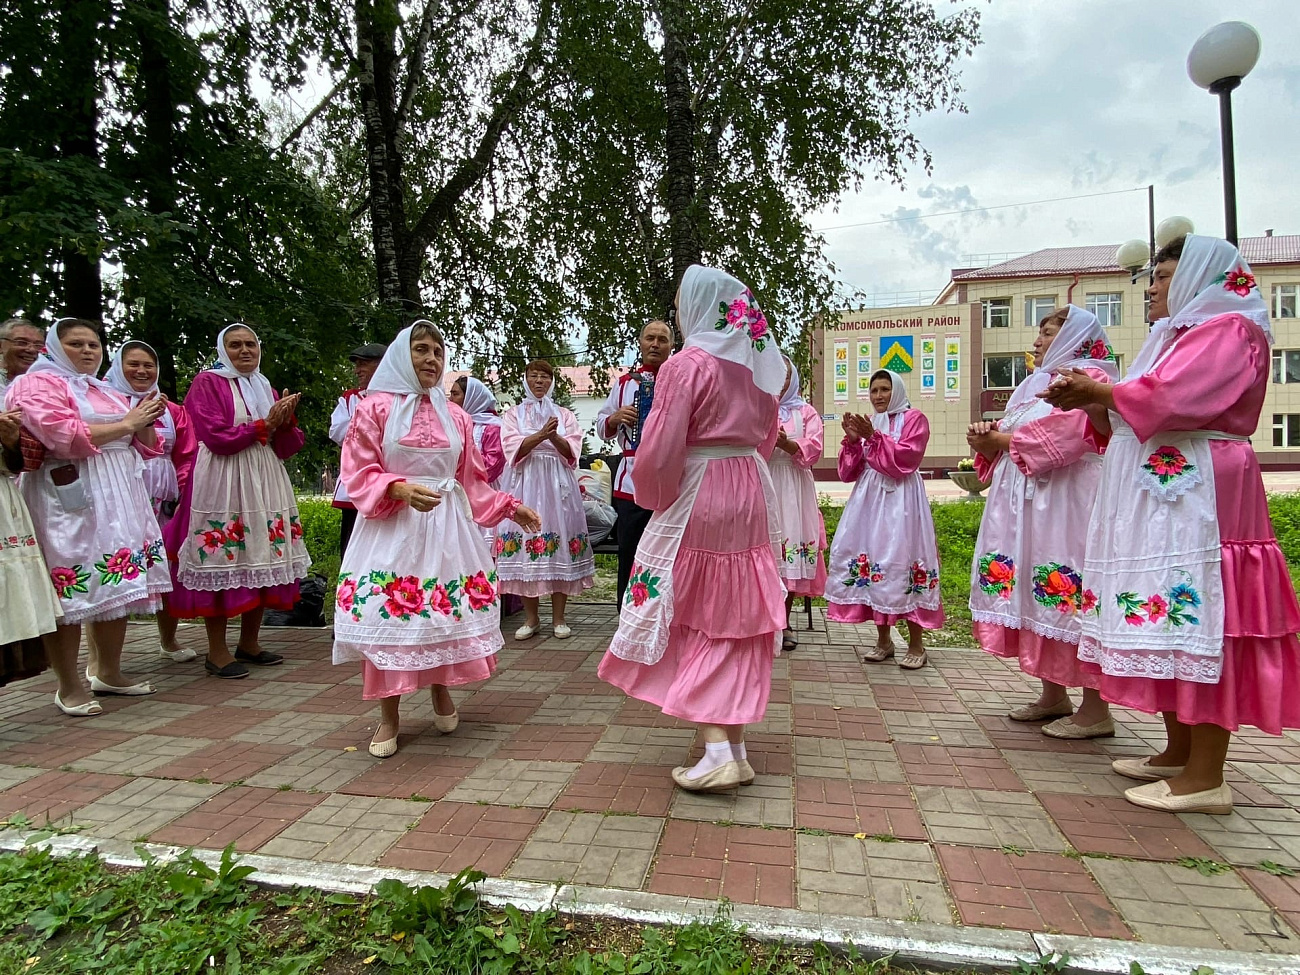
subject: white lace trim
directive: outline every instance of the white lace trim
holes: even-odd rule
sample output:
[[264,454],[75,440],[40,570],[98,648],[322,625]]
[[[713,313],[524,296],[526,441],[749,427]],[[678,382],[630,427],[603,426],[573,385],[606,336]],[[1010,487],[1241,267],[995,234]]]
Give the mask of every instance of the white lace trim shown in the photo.
[[505,643],[498,627],[487,633],[472,637],[464,637],[454,640],[416,646],[384,645],[351,642],[339,637],[334,644],[332,659],[335,665],[367,659],[379,670],[412,672],[480,660],[496,654]]
[[192,591],[214,592],[245,588],[252,589],[262,589],[291,584],[307,577],[312,562],[304,547],[300,554],[295,544],[295,551],[291,558],[279,565],[265,568],[236,567],[227,569],[217,566],[199,568],[187,565],[181,567],[177,574],[178,581],[183,587]]
[[1023,618],[1005,614],[1000,614],[989,611],[971,609],[971,617],[975,621],[1000,625],[1009,629],[1025,629],[1044,637],[1072,644],[1078,644],[1081,635],[1078,627],[1066,629],[1050,626],[1032,618]]
[[1147,650],[1133,651],[1101,646],[1093,639],[1086,637],[1079,644],[1078,658],[1082,661],[1097,665],[1107,676],[1161,680],[1180,680],[1186,682],[1204,684],[1218,684],[1222,674],[1223,658],[1221,654],[1211,657],[1185,653],[1178,650],[1166,651]]

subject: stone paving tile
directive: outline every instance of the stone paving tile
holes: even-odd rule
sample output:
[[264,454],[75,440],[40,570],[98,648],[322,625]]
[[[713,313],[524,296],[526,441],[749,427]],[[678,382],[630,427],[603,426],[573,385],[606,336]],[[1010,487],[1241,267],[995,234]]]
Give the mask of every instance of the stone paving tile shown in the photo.
[[675,767],[686,762],[696,735],[694,728],[669,728],[613,724],[606,728],[587,758],[587,762],[616,763]]
[[1080,861],[1055,854],[1028,852],[1019,856],[999,850],[939,845],[935,849],[963,924],[1109,938],[1129,939],[1133,935]]
[[127,732],[99,730],[93,727],[93,722],[84,722],[74,727],[62,727],[53,732],[37,733],[32,735],[30,740],[17,742],[0,751],[0,763],[15,765],[30,765],[48,768],[58,768],[95,753],[129,740],[134,736]]
[[639,890],[645,882],[665,821],[657,817],[629,816],[603,816],[595,813],[552,811],[546,815],[504,875],[511,878],[574,883]]
[[262,744],[225,740],[209,743],[204,747],[151,770],[153,777],[229,783],[239,782],[295,753],[297,749],[291,746]]
[[151,835],[151,842],[211,849],[222,849],[231,844],[240,852],[253,852],[321,802],[325,796],[290,791],[237,787],[230,787]]
[[790,684],[790,700],[801,705],[861,708],[872,708],[877,706],[877,699],[872,687],[866,684],[836,684],[820,682],[793,680]]
[[480,690],[462,705],[458,705],[462,723],[473,722],[522,725],[543,705],[548,695],[536,694],[516,694],[502,693],[491,690]]
[[514,858],[545,813],[541,808],[519,808],[438,801],[421,820],[380,858],[381,865],[450,874],[469,868],[478,869],[494,876],[500,876]]
[[678,789],[672,805],[671,814],[673,818],[708,822],[727,822],[747,825],[775,827],[794,827],[794,815],[791,777],[778,775],[757,775],[752,784],[727,793],[710,794],[686,792]]
[[1071,795],[1044,792],[1036,794],[1038,799],[1075,849],[1087,854],[1100,854],[1156,860],[1176,860],[1187,856],[1214,858],[1214,851],[1192,830],[1167,813],[1135,806],[1123,798]]
[[966,709],[953,691],[948,687],[937,688],[902,684],[898,685],[882,684],[875,687],[876,706],[883,711],[910,711],[931,714],[966,714]]
[[724,826],[670,819],[665,826],[657,857],[647,887],[650,892],[704,898],[726,898],[734,902],[779,907],[795,907],[795,864],[794,833],[743,826]]
[[176,760],[181,759],[210,745],[208,739],[185,738],[148,734],[140,734],[130,739],[69,763],[73,767],[89,771],[123,775],[145,775]]
[[146,778],[135,778],[126,781],[121,787],[77,811],[73,817],[79,825],[91,826],[96,836],[133,840],[142,838],[197,807],[225,788],[218,784],[200,784],[181,781]]
[[859,741],[886,742],[891,740],[881,712],[874,708],[852,708],[823,705],[812,705],[796,704],[793,709],[793,734],[800,736]]
[[501,759],[517,759],[529,761],[552,761],[583,762],[601,737],[603,728],[591,725],[539,724],[525,724],[495,750],[494,757]]
[[377,760],[363,750],[352,752],[305,747],[296,750],[280,761],[246,778],[245,784],[256,787],[281,788],[287,786],[300,791],[334,792],[376,766]]
[[894,748],[886,743],[871,741],[848,741],[832,738],[794,736],[793,745],[797,774],[825,778],[851,779],[861,782],[904,783],[905,779]]
[[579,766],[577,762],[526,761],[507,759],[487,759],[466,776],[445,796],[449,801],[464,802],[486,802],[493,805],[516,805],[548,808],[566,787]]
[[528,719],[526,723],[549,725],[582,725],[605,726],[610,724],[622,706],[620,698],[601,695],[573,695],[551,694]]
[[1300,939],[1235,872],[1210,876],[1173,864],[1088,858],[1085,863],[1109,898],[1142,941],[1184,947],[1226,948],[1245,951],[1300,952]]
[[94,720],[97,729],[126,732],[135,735],[148,731],[156,730],[178,720],[189,718],[202,709],[201,706],[158,700],[156,695],[143,698],[129,698],[102,696],[97,698],[104,709]]
[[0,764],[0,792],[10,788],[37,776],[43,774],[43,769],[31,767],[23,767]]
[[8,818],[20,813],[35,826],[40,827],[69,817],[76,811],[121,787],[125,781],[122,777],[97,773],[46,771],[0,792],[0,818]]
[[1133,784],[1133,780],[1123,778],[1112,771],[1110,756],[1092,755],[1068,755],[1055,752],[1003,749],[1000,754],[1032,792],[1062,792],[1095,796],[1122,797],[1124,790]]
[[1026,786],[1007,763],[998,750],[991,748],[950,748],[939,745],[923,745],[900,742],[894,746],[907,779],[914,786],[948,786],[963,788],[1022,792],[1027,791]]
[[909,788],[905,785],[818,778],[805,775],[795,779],[796,799],[796,822],[800,828],[852,834],[865,833],[871,836],[890,836],[901,839],[926,840],[927,834]]
[[1259,869],[1243,869],[1238,872],[1251,886],[1260,897],[1280,915],[1282,920],[1294,931],[1300,932],[1300,875],[1292,876],[1278,876]]
[[1062,740],[1047,737],[1041,733],[1040,723],[1015,722],[1003,715],[979,715],[975,719],[992,745],[1001,749],[1044,751],[1094,755],[1103,753],[1096,740]]
[[232,706],[274,711],[278,713],[291,710],[298,705],[315,697],[330,688],[333,684],[263,680],[254,683],[248,680],[227,682],[247,685],[245,692],[229,699],[226,703]]
[[329,795],[318,805],[311,809],[260,848],[259,853],[331,862],[373,864],[411,829],[431,807],[433,803],[398,799],[343,795]]
[[973,716],[966,714],[931,714],[901,711],[882,711],[886,725],[894,741],[925,744],[936,743],[951,747],[990,747],[990,742]]
[[915,788],[915,793],[922,817],[934,842],[999,848],[1005,846],[1027,851],[1062,852],[1068,848],[1065,840],[1033,796],[1026,793],[1004,792],[927,786]]
[[556,809],[624,813],[640,816],[666,817],[676,791],[668,766],[661,766],[595,762],[588,760],[577,771],[572,780],[554,804]]
[[693,735],[695,730],[693,725],[678,718],[663,714],[658,708],[648,703],[627,697],[612,723],[618,725],[671,729],[690,729]]
[[187,716],[169,722],[153,729],[154,734],[188,737],[227,738],[276,716],[278,712],[220,705],[199,707]]
[[1262,860],[1268,860],[1294,869],[1300,867],[1300,811],[1289,808],[1265,808],[1236,805],[1229,816],[1214,816],[1202,814],[1182,814],[1177,817],[1218,852],[1221,858],[1235,864],[1254,866]]
[[338,791],[354,795],[408,799],[440,800],[482,762],[474,759],[424,754],[410,748],[400,748],[397,754],[390,758],[376,761],[375,765],[343,786]]
[[925,843],[884,842],[847,836],[798,834],[798,908],[810,911],[861,917],[880,917],[945,924],[953,923],[953,911],[929,845]]
[[309,713],[288,711],[229,736],[232,740],[262,744],[302,746],[310,743],[348,723],[350,716],[343,714]]

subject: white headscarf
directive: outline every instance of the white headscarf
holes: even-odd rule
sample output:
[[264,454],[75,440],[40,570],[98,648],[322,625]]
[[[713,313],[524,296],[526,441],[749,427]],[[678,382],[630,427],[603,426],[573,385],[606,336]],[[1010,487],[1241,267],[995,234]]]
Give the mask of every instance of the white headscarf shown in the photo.
[[1047,388],[1058,370],[1089,367],[1098,368],[1106,372],[1112,383],[1118,379],[1118,370],[1113,349],[1108,341],[1103,327],[1094,314],[1070,303],[1065,321],[1061,326],[1038,367],[1016,387],[1006,406],[1007,413],[1036,400],[1037,395]]
[[[122,364],[123,355],[128,346],[146,349],[153,356],[155,363],[159,362],[157,353],[151,346],[141,340],[132,340],[117,348],[104,379],[112,388],[125,395],[133,407],[150,393],[159,394],[159,389],[157,377],[149,388],[138,392],[124,375]],[[175,425],[170,410],[165,409],[159,420],[164,429],[164,437],[169,443],[175,440]]]
[[519,430],[526,435],[539,431],[552,416],[560,421],[560,409],[553,398],[556,383],[553,377],[546,393],[541,397],[534,396],[528,384],[525,376],[523,387],[523,398],[519,406],[520,416]]
[[[93,374],[82,373],[72,364],[58,336],[58,327],[62,322],[76,320],[67,317],[56,320],[49,330],[45,347],[31,367],[27,370],[27,374],[52,373],[66,380],[76,397],[81,400],[91,386],[103,391],[113,392],[113,387]],[[103,355],[101,346],[101,358],[95,369],[97,373]]]
[[678,300],[679,322],[685,348],[698,347],[717,358],[743,365],[751,372],[755,385],[764,392],[779,396],[785,380],[785,364],[763,313],[749,289],[741,281],[718,269],[693,265],[686,270],[680,287]]
[[806,403],[800,392],[800,376],[797,367],[789,357],[783,357],[789,368],[789,384],[778,405],[780,422],[784,424],[790,421],[796,412],[800,411]]
[[389,345],[367,388],[367,393],[386,392],[394,394],[394,401],[386,422],[384,441],[396,443],[409,432],[422,398],[427,396],[453,448],[459,451],[461,443],[458,431],[451,420],[446,396],[440,381],[429,388],[422,387],[411,356],[411,334],[417,324],[433,324],[425,320],[418,320],[402,330]]
[[496,397],[484,383],[475,377],[466,376],[464,395],[461,407],[470,415],[476,426],[485,425],[500,425],[500,418],[498,414]]
[[1271,346],[1273,339],[1267,306],[1259,291],[1249,265],[1243,260],[1237,247],[1222,239],[1188,234],[1169,288],[1168,303],[1170,315],[1155,324],[1125,377],[1125,381],[1135,379],[1151,370],[1172,342],[1177,331],[1195,326],[1217,316],[1234,313],[1244,316],[1260,327]]
[[891,383],[891,397],[886,410],[882,413],[873,413],[870,418],[873,428],[881,434],[890,436],[897,441],[901,434],[904,412],[911,407],[904,381],[900,375],[890,370],[877,370],[888,373]]
[[275,396],[271,385],[260,370],[260,356],[258,366],[248,373],[241,373],[235,368],[224,347],[224,337],[232,329],[241,329],[248,330],[258,342],[259,350],[262,346],[254,331],[248,325],[241,323],[234,323],[221,330],[216,341],[218,364],[212,367],[211,371],[236,381],[246,407],[253,419],[265,419],[275,401]]

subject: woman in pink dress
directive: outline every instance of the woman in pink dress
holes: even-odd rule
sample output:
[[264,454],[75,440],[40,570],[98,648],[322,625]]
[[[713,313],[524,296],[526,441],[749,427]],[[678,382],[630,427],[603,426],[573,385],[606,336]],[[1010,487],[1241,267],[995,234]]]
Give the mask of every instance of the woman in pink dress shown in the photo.
[[921,631],[939,628],[945,622],[939,586],[940,563],[931,511],[919,470],[929,439],[929,422],[922,412],[912,408],[901,375],[880,369],[871,376],[869,393],[874,412],[870,417],[847,413],[843,419],[845,434],[837,463],[840,480],[855,483],[840,520],[830,551],[830,576],[827,589],[828,619],[848,623],[876,622],[878,634],[877,647],[863,657],[866,662],[882,662],[895,656],[891,628],[900,621],[908,624],[908,652],[898,665],[905,669],[920,669],[928,662]]
[[[1077,651],[1082,615],[1094,611],[1096,598],[1082,578],[1087,525],[1101,476],[1101,461],[1084,412],[1055,410],[1039,397],[1058,369],[1080,368],[1097,381],[1110,383],[1119,377],[1114,355],[1096,315],[1071,304],[1042,319],[1033,348],[1035,371],[1016,388],[1000,421],[971,423],[967,440],[976,452],[976,470],[982,480],[991,482],[972,565],[970,604],[974,633],[984,651],[1006,658],[1018,658],[1021,671],[1042,681],[1040,698],[1011,712],[1012,721],[1056,719],[1041,730],[1051,738],[1090,738],[1114,735],[1114,723],[1098,689],[1099,679],[1078,663]],[[1066,690],[1070,687],[1084,687],[1080,709],[1075,713]]]
[[400,697],[429,686],[435,711],[434,726],[444,734],[455,730],[459,719],[447,687],[487,679],[495,671],[495,655],[502,645],[496,576],[488,543],[476,525],[492,525],[509,516],[529,530],[538,528],[538,516],[512,496],[490,488],[479,452],[473,449],[473,422],[463,410],[448,402],[441,385],[446,345],[438,328],[423,319],[404,329],[389,347],[353,417],[342,451],[341,477],[361,516],[342,562],[336,598],[334,664],[361,661],[364,700],[379,700],[382,718],[368,749],[377,758],[397,753]]
[[46,649],[59,681],[54,703],[67,715],[97,715],[101,709],[82,684],[77,665],[83,622],[93,629],[99,653],[87,675],[93,693],[137,696],[155,692],[150,683],[128,684],[121,671],[121,655],[129,615],[155,612],[169,587],[160,531],[142,481],[142,459],[160,455],[154,424],[166,409],[163,398],[150,395],[133,406],[108,384],[96,378],[103,356],[99,325],[88,320],[64,318],[55,323],[41,357],[7,389],[6,408],[22,410],[22,426],[46,448],[41,468],[24,473],[20,485],[64,615],[55,632],[44,635]]
[[776,498],[777,512],[782,531],[782,552],[781,573],[786,589],[786,627],[783,634],[782,650],[791,651],[799,642],[790,623],[790,614],[795,596],[818,597],[823,596],[827,577],[825,554],[827,546],[823,519],[811,468],[821,458],[823,449],[823,425],[820,415],[801,395],[799,373],[793,362],[785,357],[787,376],[778,407],[780,431],[768,462]]
[[659,367],[654,403],[638,445],[635,501],[654,512],[639,544],[616,635],[597,672],[602,679],[669,715],[699,724],[706,751],[698,765],[673,771],[675,784],[689,791],[721,791],[754,781],[744,742],[744,726],[763,720],[769,696],[772,667],[786,619],[779,564],[781,536],[771,479],[762,458],[769,456],[779,433],[776,396],[785,381],[785,367],[763,314],[746,285],[726,273],[696,265],[686,270],[676,299],[684,350]]
[[[163,530],[175,513],[182,493],[189,480],[199,447],[187,414],[182,404],[167,401],[165,412],[155,425],[163,455],[144,459],[144,483],[160,526]],[[158,383],[159,367],[157,354],[151,346],[141,341],[128,341],[116,352],[104,380],[127,399],[133,406],[151,394],[159,395]],[[196,659],[195,651],[176,644],[177,620],[162,607],[156,615],[160,641],[160,654],[171,662],[182,662]]]
[[1168,743],[1157,756],[1114,761],[1116,772],[1149,783],[1128,789],[1125,796],[1137,805],[1174,812],[1229,813],[1234,799],[1222,775],[1232,732],[1244,724],[1274,735],[1300,726],[1300,608],[1270,520],[1258,462],[1248,439],[1257,426],[1269,379],[1271,332],[1266,304],[1236,247],[1220,239],[1192,236],[1169,243],[1156,255],[1149,314],[1156,323],[1124,380],[1111,387],[1076,370],[1064,373],[1042,394],[1054,407],[1086,409],[1099,438],[1110,434],[1099,491],[1089,526],[1084,581],[1099,599],[1094,613],[1084,615],[1079,656],[1099,671],[1102,697],[1116,705],[1164,714]]
[[[240,679],[248,676],[247,663],[264,666],[282,664],[283,657],[258,646],[263,610],[291,610],[298,598],[298,580],[306,577],[311,561],[305,546],[295,493],[283,462],[300,450],[306,441],[294,415],[301,394],[278,396],[260,370],[263,349],[251,327],[239,322],[222,330],[217,339],[218,365],[195,376],[184,401],[199,444],[197,459],[174,516],[165,529],[168,556],[174,570],[174,589],[167,599],[167,610],[177,618],[203,618],[208,644],[205,671],[222,679]],[[241,617],[239,642],[232,657],[226,642],[227,620]]]

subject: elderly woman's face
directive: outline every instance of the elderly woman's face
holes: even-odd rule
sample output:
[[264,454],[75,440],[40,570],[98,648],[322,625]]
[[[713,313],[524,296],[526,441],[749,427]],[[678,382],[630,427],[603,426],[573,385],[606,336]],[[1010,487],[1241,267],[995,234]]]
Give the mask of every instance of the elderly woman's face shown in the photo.
[[1060,331],[1061,323],[1058,319],[1052,319],[1040,325],[1039,332],[1032,346],[1034,364],[1035,368],[1041,367],[1047,352]]
[[102,360],[102,347],[99,337],[93,330],[83,327],[76,327],[68,330],[59,340],[64,351],[74,368],[81,374],[92,375],[96,372]]
[[1169,317],[1168,294],[1171,282],[1178,264],[1178,260],[1166,260],[1155,267],[1151,283],[1146,292],[1149,299],[1148,321],[1153,323],[1163,318]]
[[137,347],[133,347],[124,354],[121,361],[122,373],[132,388],[138,392],[147,392],[157,382],[158,372],[158,365],[150,354],[144,349]]
[[888,378],[882,377],[872,381],[870,386],[869,397],[875,412],[880,413],[886,412],[892,395],[892,382]]
[[254,333],[250,329],[242,328],[227,331],[223,340],[223,347],[235,369],[242,373],[248,373],[258,368],[260,361],[260,345]]

